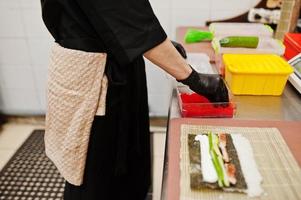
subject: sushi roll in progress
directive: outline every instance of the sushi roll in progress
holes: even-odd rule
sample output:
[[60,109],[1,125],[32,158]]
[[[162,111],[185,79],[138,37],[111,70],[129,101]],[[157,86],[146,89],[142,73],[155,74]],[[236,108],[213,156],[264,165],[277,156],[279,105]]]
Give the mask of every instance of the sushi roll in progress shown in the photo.
[[248,196],[253,197],[260,196],[263,192],[261,185],[262,177],[258,170],[254,157],[252,148],[250,143],[244,136],[225,133],[207,133],[203,134],[193,135],[191,133],[188,137],[188,142],[191,168],[190,181],[191,189],[198,190],[204,187],[221,190],[228,192],[237,192],[246,193]]

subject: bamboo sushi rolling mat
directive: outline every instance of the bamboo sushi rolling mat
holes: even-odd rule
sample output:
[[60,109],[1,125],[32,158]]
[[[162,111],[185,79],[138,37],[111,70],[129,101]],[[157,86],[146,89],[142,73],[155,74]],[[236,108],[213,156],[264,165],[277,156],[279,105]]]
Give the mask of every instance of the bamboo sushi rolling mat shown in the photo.
[[[181,131],[180,164],[180,200],[196,200],[194,199],[211,200],[220,199],[225,200],[256,199],[265,200],[301,200],[301,170],[277,128],[262,128],[240,127],[207,126],[197,125],[189,125],[183,124],[181,127]],[[210,131],[214,133],[224,132],[232,134],[241,134],[249,140],[253,149],[254,156],[259,170],[263,178],[262,186],[265,192],[260,197],[252,198],[243,193],[228,193],[217,190],[205,189],[198,191],[192,191],[190,188],[190,166],[188,146],[188,134],[195,134],[206,133]]]

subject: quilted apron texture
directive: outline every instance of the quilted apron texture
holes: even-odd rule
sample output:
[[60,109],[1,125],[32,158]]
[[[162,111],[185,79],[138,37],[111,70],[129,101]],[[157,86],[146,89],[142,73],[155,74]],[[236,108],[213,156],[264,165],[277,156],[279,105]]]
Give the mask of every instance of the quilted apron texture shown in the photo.
[[47,109],[46,118],[45,143],[45,147],[46,155],[51,159],[65,179],[70,183],[74,185],[81,185],[83,181],[84,170],[85,166],[89,141],[91,127],[95,115],[105,115],[105,103],[107,88],[107,79],[104,73],[106,61],[106,53],[92,53],[69,49],[64,48],[57,44],[55,44],[52,49],[50,57],[50,63],[48,71],[47,94]]

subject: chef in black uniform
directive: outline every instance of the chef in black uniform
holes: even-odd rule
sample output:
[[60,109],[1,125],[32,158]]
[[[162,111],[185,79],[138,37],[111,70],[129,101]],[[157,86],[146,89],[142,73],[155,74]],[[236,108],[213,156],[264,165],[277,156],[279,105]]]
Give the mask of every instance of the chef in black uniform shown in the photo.
[[150,165],[150,145],[149,122],[145,67],[143,55],[148,59],[199,94],[203,95],[213,102],[228,101],[227,90],[222,79],[216,75],[199,74],[190,67],[170,42],[154,13],[148,0],[41,0],[43,20],[49,31],[57,43],[66,48],[80,50],[88,52],[107,52],[106,73],[109,83],[106,101],[106,116],[95,116],[92,127],[83,183],[80,187],[66,182],[64,200],[118,200],[122,199],[137,200],[145,200],[151,182]]

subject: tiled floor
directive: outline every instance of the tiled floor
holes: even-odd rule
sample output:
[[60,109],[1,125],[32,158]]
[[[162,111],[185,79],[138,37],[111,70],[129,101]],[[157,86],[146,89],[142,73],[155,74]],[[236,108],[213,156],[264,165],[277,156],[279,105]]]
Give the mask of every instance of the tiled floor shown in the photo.
[[[0,171],[7,162],[16,151],[22,144],[31,133],[35,129],[43,129],[44,127],[39,123],[30,123],[25,120],[17,121],[19,120],[14,120],[14,122],[10,122],[3,125],[2,129],[0,132]],[[157,126],[157,127],[153,126],[150,130],[154,133],[150,136],[153,142],[153,150],[152,148],[153,156],[153,185],[152,192],[153,200],[160,200],[162,174],[164,154],[165,142],[165,128]]]

